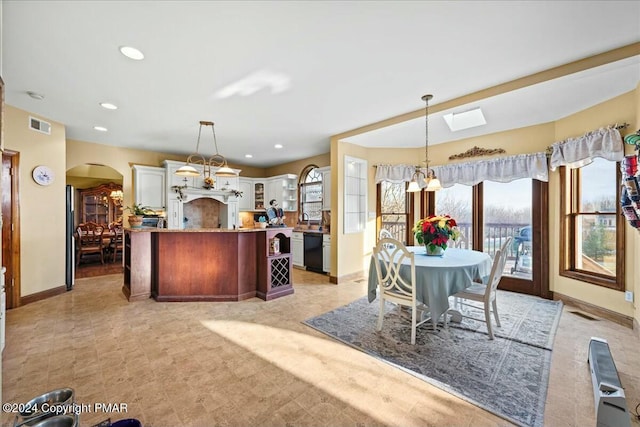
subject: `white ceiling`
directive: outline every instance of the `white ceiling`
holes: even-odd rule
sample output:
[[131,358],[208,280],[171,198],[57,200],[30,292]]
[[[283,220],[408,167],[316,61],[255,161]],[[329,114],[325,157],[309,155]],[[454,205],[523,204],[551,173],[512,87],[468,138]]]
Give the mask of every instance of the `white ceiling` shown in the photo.
[[[118,146],[187,155],[195,150],[199,120],[214,120],[220,152],[233,164],[265,167],[328,152],[330,136],[425,107],[421,95],[433,93],[432,105],[537,72],[640,41],[640,1],[453,1],[331,1],[300,2],[182,1],[2,1],[2,76],[5,82],[5,103],[65,124],[68,138]],[[634,89],[640,80],[640,60],[633,58],[460,107],[455,112],[481,105],[489,124],[451,135],[438,113],[430,116],[430,143],[437,143],[554,120]],[[352,142],[373,147],[414,147],[424,145],[424,122],[423,118],[347,139]],[[119,54],[118,46],[133,45],[145,53],[144,61],[132,61]],[[211,133],[203,133],[200,151],[206,155],[214,154]],[[120,109],[111,112],[99,106],[100,101],[115,103]],[[248,93],[221,97],[242,85]],[[44,101],[30,98],[27,90],[45,95]],[[92,130],[96,125],[108,127],[106,134]],[[272,148],[277,142],[285,146],[280,151]],[[258,86],[247,87],[248,78]]]

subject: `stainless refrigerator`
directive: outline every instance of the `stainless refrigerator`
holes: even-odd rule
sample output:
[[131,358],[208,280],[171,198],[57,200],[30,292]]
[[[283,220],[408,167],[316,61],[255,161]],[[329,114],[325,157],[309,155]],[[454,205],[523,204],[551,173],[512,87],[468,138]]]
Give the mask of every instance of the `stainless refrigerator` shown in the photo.
[[70,185],[66,185],[66,239],[65,246],[66,250],[65,255],[65,282],[67,291],[72,290],[75,280],[75,250],[74,227],[74,202],[75,188]]

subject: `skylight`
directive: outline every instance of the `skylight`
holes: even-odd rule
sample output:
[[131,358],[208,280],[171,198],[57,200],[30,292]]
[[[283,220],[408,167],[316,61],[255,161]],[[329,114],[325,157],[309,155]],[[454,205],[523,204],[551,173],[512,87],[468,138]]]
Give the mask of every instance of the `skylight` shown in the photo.
[[479,126],[486,124],[486,120],[479,106],[478,107],[467,111],[447,114],[443,116],[444,119],[451,131],[457,131]]

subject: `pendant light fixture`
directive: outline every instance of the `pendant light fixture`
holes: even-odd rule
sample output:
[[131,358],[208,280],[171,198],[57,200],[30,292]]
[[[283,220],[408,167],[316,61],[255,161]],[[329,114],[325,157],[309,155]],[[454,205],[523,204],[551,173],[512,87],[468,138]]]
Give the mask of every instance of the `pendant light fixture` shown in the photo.
[[[219,154],[214,127],[214,123],[210,121],[199,121],[200,126],[199,130],[196,148],[196,152],[190,155],[187,159],[186,165],[179,168],[175,173],[175,175],[187,177],[195,177],[200,176],[201,173],[190,164],[202,164],[204,168],[203,172],[205,177],[211,177],[211,167],[217,168],[214,174],[221,177],[233,177],[237,175],[228,165],[225,157]],[[202,128],[204,126],[211,126],[216,153],[207,159],[201,154],[199,152],[199,147]]]
[[422,96],[422,100],[425,101],[425,166],[426,174],[417,166],[407,189],[407,192],[417,192],[421,190],[418,180],[420,176],[422,176],[426,185],[425,191],[437,191],[442,189],[440,182],[435,175],[434,170],[429,168],[428,148],[429,144],[429,119],[428,110],[429,102],[434,96],[430,94]]

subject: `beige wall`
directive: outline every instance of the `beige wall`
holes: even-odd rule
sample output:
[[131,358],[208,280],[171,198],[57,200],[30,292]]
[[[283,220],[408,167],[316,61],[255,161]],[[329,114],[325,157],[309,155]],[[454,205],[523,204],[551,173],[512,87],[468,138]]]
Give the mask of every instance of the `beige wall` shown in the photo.
[[310,164],[314,164],[319,167],[330,166],[330,153],[326,153],[321,155],[311,157],[299,160],[268,168],[265,169],[266,176],[274,176],[291,173],[299,176],[303,169]]
[[[5,105],[4,132],[5,149],[19,152],[20,160],[18,180],[19,192],[19,215],[15,220],[20,220],[21,262],[21,297],[49,289],[65,285],[65,169],[65,127],[61,124],[10,106]],[[55,173],[55,181],[50,186],[39,186],[32,178],[32,170],[39,165],[48,165]],[[33,116],[51,123],[51,136],[28,129],[28,116]]]
[[[622,132],[624,136],[640,127],[640,90],[635,90],[583,111],[554,122],[444,144],[430,145],[430,160],[434,166],[449,163],[448,157],[476,146],[484,148],[504,148],[507,155],[540,152],[555,142],[580,135],[603,126],[625,122],[632,125]],[[368,160],[369,171],[368,212],[375,212],[376,187],[374,182],[375,164],[420,164],[424,158],[424,149],[368,149],[334,139],[332,141],[332,165],[339,165],[332,168],[333,190],[334,197],[332,201],[333,211],[332,248],[349,248],[345,250],[332,250],[333,264],[338,269],[332,269],[332,275],[341,278],[367,271],[369,259],[376,235],[374,218],[370,218],[364,233],[345,235],[342,231],[342,194],[343,181],[342,175],[344,154]],[[624,293],[559,276],[559,260],[558,245],[551,243],[550,248],[550,289],[582,301],[625,315],[640,319],[633,303],[624,302]],[[640,293],[640,285],[636,277],[640,274],[640,269],[635,265],[638,260],[640,233],[627,225],[626,236],[626,285],[628,290]],[[559,236],[559,187],[558,172],[550,172],[549,190],[550,194],[550,236]],[[625,147],[628,154],[632,152],[632,147]],[[465,159],[458,162],[471,161],[475,159]]]

